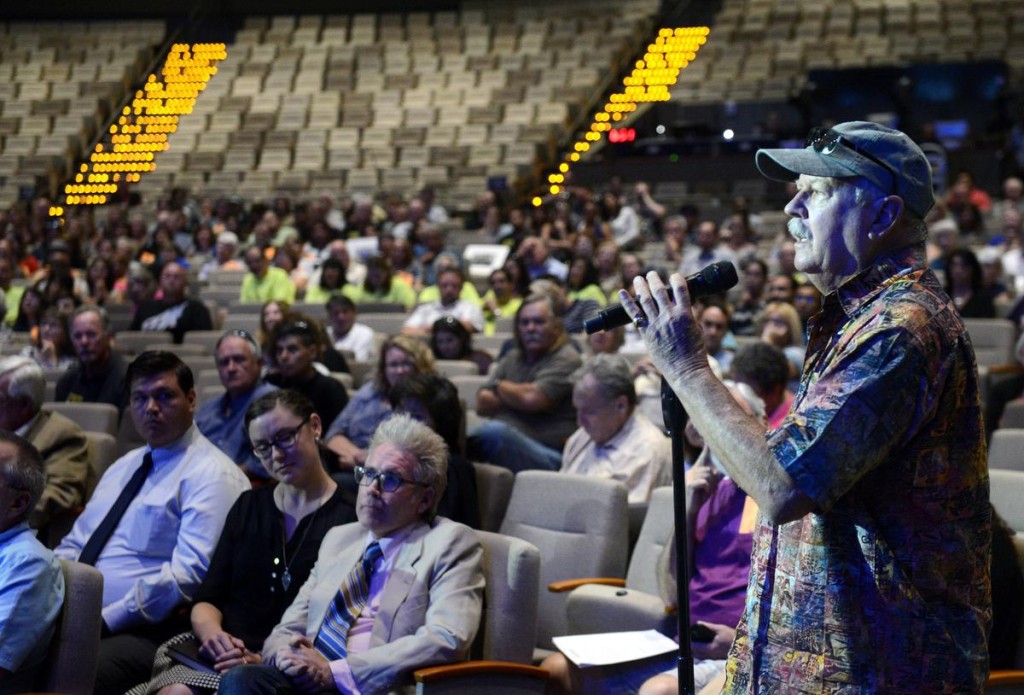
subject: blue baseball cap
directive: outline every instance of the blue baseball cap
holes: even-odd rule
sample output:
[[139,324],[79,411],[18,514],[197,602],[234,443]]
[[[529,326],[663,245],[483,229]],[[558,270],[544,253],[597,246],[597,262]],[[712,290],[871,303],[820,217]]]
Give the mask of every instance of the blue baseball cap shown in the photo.
[[767,178],[779,181],[794,181],[802,174],[813,176],[840,178],[863,177],[886,193],[898,195],[910,211],[923,219],[934,204],[930,163],[919,146],[904,133],[875,123],[860,121],[841,123],[831,128],[816,128],[812,130],[803,149],[759,149],[754,160],[758,169]]

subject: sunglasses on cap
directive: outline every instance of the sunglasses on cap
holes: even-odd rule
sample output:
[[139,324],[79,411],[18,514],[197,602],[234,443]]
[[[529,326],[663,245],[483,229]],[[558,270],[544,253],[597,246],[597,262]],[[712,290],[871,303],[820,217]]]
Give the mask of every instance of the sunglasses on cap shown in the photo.
[[833,129],[821,127],[811,128],[805,143],[805,147],[812,147],[816,153],[828,156],[833,154],[840,146],[844,147],[885,169],[893,178],[894,183],[898,180],[899,176],[891,166],[845,137]]

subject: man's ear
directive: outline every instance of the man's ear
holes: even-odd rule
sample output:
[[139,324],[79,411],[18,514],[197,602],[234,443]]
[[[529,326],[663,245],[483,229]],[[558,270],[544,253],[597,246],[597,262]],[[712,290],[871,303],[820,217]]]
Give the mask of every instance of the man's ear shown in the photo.
[[871,239],[881,239],[894,228],[904,209],[904,202],[899,196],[889,195],[875,201],[872,205],[873,216],[871,220],[868,236]]
[[9,523],[26,519],[31,513],[31,494],[27,491],[21,490],[17,490],[7,511],[5,522]]

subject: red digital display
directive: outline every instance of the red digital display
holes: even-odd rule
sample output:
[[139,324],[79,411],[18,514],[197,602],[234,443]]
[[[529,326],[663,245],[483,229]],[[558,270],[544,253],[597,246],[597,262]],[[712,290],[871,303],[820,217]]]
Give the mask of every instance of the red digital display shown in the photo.
[[621,143],[634,142],[636,139],[636,132],[634,128],[614,128],[609,131],[608,136],[609,142],[614,143]]

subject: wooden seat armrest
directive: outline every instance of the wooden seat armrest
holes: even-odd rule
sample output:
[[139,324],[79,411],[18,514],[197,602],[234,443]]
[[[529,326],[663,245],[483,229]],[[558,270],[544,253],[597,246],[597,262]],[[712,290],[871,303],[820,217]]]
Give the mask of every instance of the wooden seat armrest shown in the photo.
[[995,670],[990,673],[985,686],[996,686],[1007,685],[1024,684],[1024,670]]
[[446,678],[479,675],[507,675],[531,677],[546,680],[550,675],[547,670],[529,665],[510,662],[481,660],[422,668],[415,671],[413,675],[416,682],[421,683],[427,683],[439,681]]
[[625,579],[615,578],[580,578],[553,582],[548,585],[549,591],[557,593],[567,592],[588,584],[595,584],[621,587],[625,588]]

